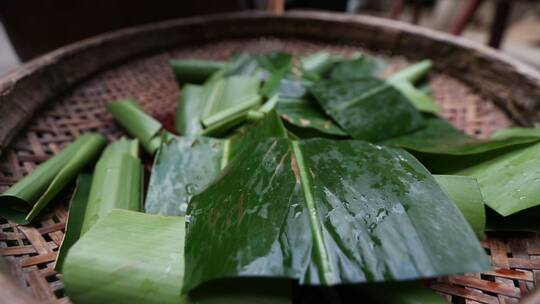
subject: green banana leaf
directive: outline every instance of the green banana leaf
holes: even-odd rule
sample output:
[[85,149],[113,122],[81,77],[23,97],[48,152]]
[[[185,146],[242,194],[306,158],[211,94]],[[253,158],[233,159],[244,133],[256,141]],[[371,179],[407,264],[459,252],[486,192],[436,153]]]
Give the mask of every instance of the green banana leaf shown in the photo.
[[142,164],[138,157],[139,151],[137,140],[129,140],[122,138],[107,147],[96,164],[93,175],[93,179],[83,220],[80,224],[80,236],[85,233],[98,221],[105,216],[113,209],[124,209],[136,211],[140,211],[142,207],[143,180],[144,176]]
[[66,294],[76,303],[187,303],[186,298],[181,296],[183,269],[183,261],[182,254],[184,242],[185,223],[183,217],[167,217],[156,215],[151,215],[130,211],[113,209],[80,238],[71,248],[66,257],[63,268],[64,281]]
[[305,99],[279,99],[276,108],[277,113],[287,122],[292,125],[302,128],[311,129],[320,133],[338,136],[348,136],[348,134],[339,127],[315,104]]
[[271,111],[261,120],[253,126],[247,128],[233,138],[224,140],[205,137],[180,137],[169,135],[157,153],[152,171],[145,203],[145,212],[154,214],[171,215],[181,215],[185,214],[188,203],[193,196],[203,190],[214,180],[230,161],[237,154],[251,142],[255,142],[263,138],[274,137],[286,137],[286,130],[275,112]]
[[514,128],[508,128],[496,131],[491,137],[491,139],[497,140],[513,138],[518,137],[540,137],[540,128],[520,128],[516,127]]
[[307,55],[299,57],[300,63],[300,67],[304,73],[304,77],[308,79],[317,80],[324,76],[331,69],[334,64],[339,58],[327,52],[318,52]]
[[177,80],[182,83],[186,82],[193,83],[202,83],[206,81],[210,76],[219,71],[227,67],[227,62],[209,60],[193,59],[172,59],[170,63]]
[[0,195],[0,217],[6,218],[18,224],[29,224],[42,210],[66,185],[70,183],[85,166],[96,157],[103,147],[106,141],[100,134],[89,133],[81,136],[59,153],[42,164],[6,191]]
[[175,123],[175,128],[178,133],[186,136],[199,134],[203,129],[200,119],[205,106],[205,95],[204,86],[187,84],[182,87],[177,108]]
[[138,139],[147,152],[153,155],[160,145],[160,139],[161,137],[160,132],[163,128],[160,122],[144,112],[136,101],[132,100],[122,100],[120,101],[111,102],[107,104],[107,108],[114,118],[119,122],[121,126],[125,128],[130,135]]
[[383,61],[366,56],[362,55],[357,57],[335,63],[329,73],[329,79],[336,80],[349,80],[358,78],[369,77],[375,77],[379,75],[383,72],[386,67],[386,65]]
[[221,278],[263,276],[296,279],[307,285],[327,285],[409,279],[455,273],[489,270],[489,262],[474,233],[462,215],[426,169],[405,151],[371,144],[361,141],[334,141],[323,139],[296,141],[273,138],[248,147],[231,162],[218,179],[190,201],[188,212],[191,220],[188,226],[185,249],[186,268],[183,290],[188,291],[205,282]]
[[81,235],[82,222],[83,222],[92,182],[92,174],[82,173],[78,177],[76,186],[69,205],[69,215],[66,224],[64,237],[60,246],[54,268],[58,272],[62,272],[62,268],[67,252],[77,241]]
[[443,190],[447,193],[449,197],[459,209],[462,213],[479,239],[483,239],[485,235],[486,220],[485,205],[483,197],[476,179],[472,177],[453,175],[433,175]]
[[434,291],[423,286],[420,282],[413,281],[411,282],[383,283],[371,284],[362,284],[355,287],[356,291],[362,295],[366,295],[376,303],[383,304],[447,304],[448,302]]
[[152,215],[131,211],[114,209],[93,227],[72,247],[67,256],[64,268],[64,281],[66,293],[75,303],[161,303],[194,304],[220,304],[224,303],[239,304],[257,303],[266,304],[276,304],[291,303],[291,282],[254,279],[247,281],[230,280],[211,283],[188,295],[181,295],[184,269],[184,259],[183,255],[185,228],[184,217]]
[[408,133],[424,127],[425,123],[421,114],[401,93],[385,82],[374,78],[366,78],[347,81],[320,81],[308,89],[329,116],[341,127],[354,138],[372,141],[379,141]]
[[425,77],[433,65],[432,60],[426,59],[411,65],[391,75],[386,79],[390,83],[395,83],[405,81],[412,83],[418,82],[420,80]]
[[431,97],[421,90],[417,88],[411,83],[407,81],[401,81],[399,82],[392,83],[392,86],[399,91],[419,110],[426,113],[436,113],[440,112],[440,108],[436,103]]
[[476,177],[485,200],[486,204],[502,216],[508,216],[527,209],[540,205],[540,171],[538,168],[539,163],[540,143],[534,145],[508,152],[455,173],[456,174],[466,175]]

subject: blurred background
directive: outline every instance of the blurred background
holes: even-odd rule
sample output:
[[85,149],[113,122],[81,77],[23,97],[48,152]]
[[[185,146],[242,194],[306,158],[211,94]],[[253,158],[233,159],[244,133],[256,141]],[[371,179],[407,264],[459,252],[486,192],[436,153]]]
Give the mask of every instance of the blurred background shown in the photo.
[[46,0],[0,0],[0,75],[35,57],[70,43],[105,32],[125,27],[164,20],[198,15],[254,9],[270,10],[276,12],[295,9],[310,9],[334,11],[350,14],[363,14],[396,19],[465,37],[496,48],[530,65],[540,68],[540,0],[534,0],[227,0],[186,1],[170,0],[151,1],[147,0]]

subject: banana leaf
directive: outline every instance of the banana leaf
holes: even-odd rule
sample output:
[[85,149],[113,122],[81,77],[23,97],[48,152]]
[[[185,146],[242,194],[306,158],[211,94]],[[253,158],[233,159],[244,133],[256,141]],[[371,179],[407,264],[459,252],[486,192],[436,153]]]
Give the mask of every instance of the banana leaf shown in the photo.
[[97,156],[105,144],[105,140],[100,134],[89,133],[81,136],[59,153],[42,164],[6,191],[0,195],[0,217],[6,218],[18,224],[29,224],[39,213],[66,185],[70,183],[85,166]]
[[181,91],[177,108],[175,123],[175,128],[178,133],[186,136],[199,134],[203,129],[200,119],[205,106],[205,95],[204,86],[201,86],[188,84],[183,86]]
[[340,127],[354,138],[372,141],[379,141],[409,133],[425,126],[424,120],[421,114],[401,93],[385,82],[374,78],[365,78],[347,81],[320,81],[315,85],[309,88],[310,92],[326,112]]
[[444,304],[448,303],[445,299],[429,288],[423,286],[420,282],[413,281],[411,282],[385,283],[369,284],[363,284],[356,287],[356,292],[362,295],[366,295],[376,303],[383,304]]
[[185,250],[186,267],[183,290],[188,291],[205,282],[226,277],[277,277],[297,279],[303,285],[328,285],[410,279],[465,272],[475,272],[489,269],[489,262],[474,233],[462,215],[426,169],[405,151],[371,144],[361,141],[334,141],[323,139],[296,141],[275,138],[262,141],[247,148],[230,163],[227,168],[206,190],[193,197],[188,207],[190,219],[187,232]]
[[209,284],[189,295],[181,295],[184,267],[184,259],[183,255],[185,228],[185,221],[183,217],[170,217],[140,213],[131,211],[114,209],[93,227],[72,247],[67,256],[64,268],[64,281],[66,293],[75,303],[161,303],[196,304],[220,304],[225,303],[238,304],[259,303],[266,304],[291,303],[291,287],[289,282],[264,281],[255,279],[240,282],[233,280]]
[[124,209],[136,211],[140,211],[142,207],[143,180],[144,176],[142,164],[138,157],[139,151],[137,140],[129,140],[122,138],[107,147],[96,164],[93,175],[92,184],[85,210],[83,221],[81,222],[80,235],[84,234],[98,221],[105,216],[113,209]]
[[339,58],[327,52],[317,52],[311,54],[300,57],[300,64],[301,68],[304,73],[305,78],[313,80],[317,80],[324,76],[331,69],[334,64]]
[[69,215],[66,224],[64,237],[60,246],[54,268],[58,272],[62,272],[62,268],[67,252],[81,236],[82,221],[83,222],[92,182],[92,175],[87,173],[81,173],[78,178],[76,186],[69,205]]
[[114,118],[119,122],[121,126],[125,128],[130,135],[138,139],[142,145],[149,154],[153,155],[160,145],[160,139],[161,137],[160,132],[163,128],[160,122],[144,112],[136,101],[130,100],[123,100],[119,101],[111,102],[107,104],[107,108]]
[[516,149],[457,172],[455,174],[465,175],[476,177],[485,200],[486,204],[502,216],[508,216],[527,209],[540,205],[540,171],[538,167],[540,148],[540,143],[520,149]]
[[183,267],[182,253],[184,242],[185,223],[183,217],[166,217],[123,210],[113,209],[100,221],[79,239],[71,248],[66,257],[63,268],[64,281],[66,294],[76,303],[187,303],[186,299],[180,293],[182,285]]
[[479,239],[483,239],[485,235],[486,221],[485,205],[483,197],[476,179],[472,177],[453,175],[433,175],[443,190],[447,193],[449,197],[459,209],[462,213]]
[[210,76],[219,71],[227,66],[227,62],[209,60],[191,59],[174,59],[169,62],[172,68],[178,82],[201,83],[205,82]]
[[380,60],[361,55],[355,58],[350,59],[341,61],[334,64],[329,74],[329,79],[336,80],[347,80],[366,77],[375,77],[381,74],[386,67],[385,63]]
[[518,137],[540,137],[540,128],[520,128],[517,127],[513,128],[508,128],[496,131],[491,137],[491,139],[497,139],[497,140],[513,138]]
[[276,111],[285,121],[294,126],[307,129],[311,129],[320,133],[344,137],[349,135],[339,127],[315,104],[305,99],[280,99],[276,106]]
[[273,137],[286,137],[286,131],[275,111],[271,111],[260,121],[253,126],[248,128],[233,138],[224,140],[205,137],[178,137],[169,135],[163,143],[156,156],[150,179],[145,205],[145,212],[154,214],[171,215],[181,215],[185,214],[188,203],[193,196],[203,190],[218,176],[221,171],[239,151],[262,138]]

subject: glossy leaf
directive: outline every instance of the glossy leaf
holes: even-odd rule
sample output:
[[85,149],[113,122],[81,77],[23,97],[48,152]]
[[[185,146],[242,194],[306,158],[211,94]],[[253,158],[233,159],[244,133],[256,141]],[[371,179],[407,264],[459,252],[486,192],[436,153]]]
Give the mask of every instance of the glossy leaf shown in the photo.
[[87,231],[97,222],[108,214],[113,209],[123,209],[136,211],[140,211],[142,207],[143,177],[144,179],[142,162],[138,159],[139,149],[137,140],[129,140],[122,138],[107,147],[96,164],[93,174],[92,184],[89,196],[80,230],[81,236]]
[[163,143],[156,156],[149,183],[145,206],[145,211],[149,213],[167,215],[183,215],[192,196],[200,192],[218,176],[221,171],[229,162],[241,150],[251,143],[267,137],[286,137],[286,131],[276,114],[272,111],[258,123],[242,131],[242,133],[230,139],[223,140],[204,137],[178,137],[169,135]]
[[486,204],[503,216],[506,216],[540,205],[540,175],[539,162],[540,144],[538,143],[528,147],[514,150],[455,173],[476,177],[485,200]]
[[375,77],[381,74],[385,68],[385,64],[380,60],[371,58],[367,56],[358,56],[360,57],[340,61],[335,64],[330,71],[329,75],[329,79],[336,80],[348,80],[367,77]]
[[65,148],[58,154],[43,163],[6,191],[0,195],[0,217],[6,218],[18,224],[27,224],[32,221],[37,214],[68,184],[72,181],[83,168],[97,156],[105,144],[105,140],[101,135],[90,133],[81,136]]
[[378,141],[394,137],[414,131],[425,126],[424,119],[418,110],[398,91],[382,81],[372,78],[367,78],[348,81],[321,81],[309,88],[311,93],[329,116],[335,121],[349,134],[354,138],[372,141]]
[[114,118],[121,126],[125,128],[130,135],[138,139],[147,152],[151,154],[154,154],[160,144],[160,132],[162,129],[161,123],[143,111],[138,103],[132,100],[123,100],[108,103],[107,108]]
[[228,66],[226,62],[210,60],[192,59],[172,59],[170,63],[177,80],[182,83],[186,82],[191,83],[202,83],[206,81],[211,75]]
[[327,134],[339,136],[349,136],[340,128],[320,109],[318,105],[307,100],[299,99],[288,99],[278,101],[276,108],[279,115],[287,122],[298,127],[312,129]]
[[69,216],[66,223],[64,237],[60,246],[54,268],[58,272],[62,272],[62,268],[67,252],[76,242],[80,238],[82,225],[90,192],[92,180],[92,174],[82,173],[78,177],[76,186],[69,205]]
[[471,177],[454,175],[433,175],[443,190],[447,193],[449,197],[460,210],[468,222],[479,239],[483,239],[486,224],[485,203],[478,184],[475,178]]
[[233,160],[219,178],[204,191],[193,197],[188,208],[190,216],[185,250],[186,266],[184,290],[190,290],[205,282],[221,278],[262,276],[295,278],[302,284],[327,285],[392,280],[402,280],[463,272],[473,272],[489,269],[489,263],[473,232],[461,214],[426,169],[404,150],[381,147],[360,141],[333,141],[322,139],[291,141],[284,139],[269,139],[252,146]]

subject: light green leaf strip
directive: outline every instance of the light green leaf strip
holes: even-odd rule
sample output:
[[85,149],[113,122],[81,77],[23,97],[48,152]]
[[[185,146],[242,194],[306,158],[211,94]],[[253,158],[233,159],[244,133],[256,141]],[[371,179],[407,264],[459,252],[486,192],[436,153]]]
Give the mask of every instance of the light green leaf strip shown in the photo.
[[313,235],[313,239],[315,254],[318,260],[316,264],[318,268],[321,284],[326,285],[332,285],[339,282],[335,274],[330,257],[327,253],[328,251],[325,244],[323,236],[322,229],[319,224],[320,219],[313,195],[308,174],[308,169],[304,162],[301,149],[297,141],[292,141],[291,143],[293,154],[291,167],[296,177],[296,182],[301,184],[304,197],[309,216],[312,235]]
[[0,216],[8,219],[19,224],[26,224],[32,221],[37,214],[81,171],[84,166],[97,156],[105,144],[105,140],[100,134],[89,133],[81,136],[58,154],[39,166],[34,170],[9,189],[0,195]]
[[170,64],[176,77],[177,81],[182,82],[197,83],[201,83],[207,80],[210,76],[219,71],[223,69],[227,66],[227,62],[209,60],[193,59],[174,59],[170,61]]
[[138,211],[142,209],[142,164],[138,157],[138,141],[123,138],[107,146],[95,167],[93,175],[93,180],[85,212],[84,218],[81,225],[81,236],[87,231],[100,219],[104,217],[113,209],[124,209]]
[[519,128],[515,127],[517,128],[508,128],[500,130],[494,133],[491,137],[491,139],[498,140],[508,139],[512,138],[521,137],[540,137],[540,128]]
[[54,268],[56,272],[61,272],[65,257],[68,251],[79,238],[81,234],[81,227],[83,222],[90,191],[92,180],[92,174],[81,173],[78,178],[76,187],[70,202],[69,209],[69,215],[66,223],[65,234],[58,253]]
[[525,148],[514,150],[455,173],[458,174],[471,176],[477,178],[482,193],[487,205],[503,216],[507,216],[540,205],[540,171],[539,166],[540,144],[536,144]]
[[119,122],[121,126],[125,128],[130,135],[138,139],[147,152],[153,155],[159,147],[160,143],[159,139],[160,139],[159,133],[162,129],[161,123],[143,111],[137,102],[132,100],[122,100],[108,103],[107,108],[114,118]]
[[454,175],[433,175],[443,190],[447,193],[449,197],[459,209],[466,219],[479,239],[484,238],[485,234],[484,234],[486,223],[485,204],[478,184],[475,178],[471,177]]
[[67,295],[76,303],[187,303],[185,298],[180,295],[183,278],[183,252],[185,228],[185,223],[183,217],[166,217],[116,209],[112,211],[87,232],[80,239],[68,252],[64,265],[64,282]]
[[387,78],[387,82],[392,83],[407,81],[413,83],[419,80],[427,74],[431,68],[433,64],[431,60],[425,59],[406,68],[394,74]]

